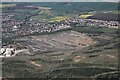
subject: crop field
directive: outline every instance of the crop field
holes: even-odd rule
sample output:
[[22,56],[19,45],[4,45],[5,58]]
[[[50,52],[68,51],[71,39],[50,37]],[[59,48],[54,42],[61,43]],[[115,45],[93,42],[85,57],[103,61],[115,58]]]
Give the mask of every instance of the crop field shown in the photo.
[[[111,13],[97,13],[92,16],[86,17],[89,19],[96,19],[101,20],[114,21],[118,21],[118,17],[120,14],[118,12],[117,14]],[[109,18],[109,16],[110,16],[110,17]]]
[[63,20],[70,19],[66,16],[57,16],[57,17],[49,19],[48,21],[53,22],[59,22]]
[[85,19],[93,15],[94,14],[82,14],[84,15],[80,15],[79,17]]
[[15,4],[0,4],[0,8],[9,7],[13,7],[17,5]]
[[[45,21],[50,22],[59,22],[70,18],[76,16],[76,15],[69,14],[63,13],[59,12],[61,13],[51,10],[43,10],[39,11],[38,15],[34,16],[31,17],[33,23],[36,22],[34,23],[39,22]],[[61,14],[62,14],[62,15],[61,16]]]

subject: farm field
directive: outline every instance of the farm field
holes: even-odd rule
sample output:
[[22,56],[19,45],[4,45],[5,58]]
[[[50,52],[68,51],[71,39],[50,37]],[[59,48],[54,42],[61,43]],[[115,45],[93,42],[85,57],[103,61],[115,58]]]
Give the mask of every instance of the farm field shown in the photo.
[[54,21],[59,22],[63,20],[70,19],[66,16],[58,16],[54,18],[51,18],[47,21],[54,22],[56,22]]
[[78,17],[85,19],[91,16],[93,16],[93,14],[83,14],[85,15],[81,15]]
[[15,4],[0,4],[0,8],[9,7],[13,7],[17,5]]

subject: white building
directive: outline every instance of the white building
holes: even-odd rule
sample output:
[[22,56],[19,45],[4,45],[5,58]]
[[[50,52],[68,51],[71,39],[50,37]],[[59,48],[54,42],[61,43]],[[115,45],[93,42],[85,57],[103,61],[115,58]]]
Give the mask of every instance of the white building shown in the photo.
[[0,51],[0,56],[9,57],[13,56],[15,53],[15,49],[13,48],[2,48],[0,49],[1,53]]

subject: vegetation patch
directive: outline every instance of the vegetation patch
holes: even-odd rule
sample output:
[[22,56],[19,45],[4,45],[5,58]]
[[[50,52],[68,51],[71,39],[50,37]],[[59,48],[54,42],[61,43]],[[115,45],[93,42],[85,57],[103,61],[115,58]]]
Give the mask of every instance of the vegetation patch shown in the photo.
[[45,15],[51,15],[53,13],[49,10],[43,10],[38,13],[42,15],[44,14]]
[[92,53],[101,52],[103,50],[90,50],[92,51],[83,52],[86,53]]
[[[56,77],[56,78],[60,77],[58,78],[63,77],[80,77],[81,74],[81,78],[83,76],[89,77],[93,75],[99,74],[105,72],[115,71],[110,69],[104,68],[90,68],[86,67],[84,68],[80,67],[82,68],[72,67],[70,68],[64,68],[51,71],[53,72],[51,73],[52,72],[48,73],[44,73],[45,75],[50,77]],[[88,72],[89,72],[89,73],[88,74]],[[48,75],[46,75],[46,74],[47,74]]]

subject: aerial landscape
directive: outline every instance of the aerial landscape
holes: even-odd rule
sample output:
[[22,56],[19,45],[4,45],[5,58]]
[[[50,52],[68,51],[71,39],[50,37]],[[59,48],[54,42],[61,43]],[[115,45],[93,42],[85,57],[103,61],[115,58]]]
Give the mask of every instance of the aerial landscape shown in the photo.
[[13,78],[13,80],[16,78],[30,78],[40,78],[46,78],[51,80],[58,78],[80,78],[84,79],[89,78],[86,80],[99,80],[104,77],[107,80],[113,80],[113,78],[118,79],[119,73],[119,63],[118,65],[119,58],[118,54],[119,44],[119,22],[118,18],[119,14],[118,5],[120,3],[112,2],[4,2],[0,5],[0,9],[2,9],[2,27],[0,30],[2,32],[1,41],[2,45],[1,48],[0,59],[2,59],[2,74],[0,74],[3,80],[9,80],[9,78]]

